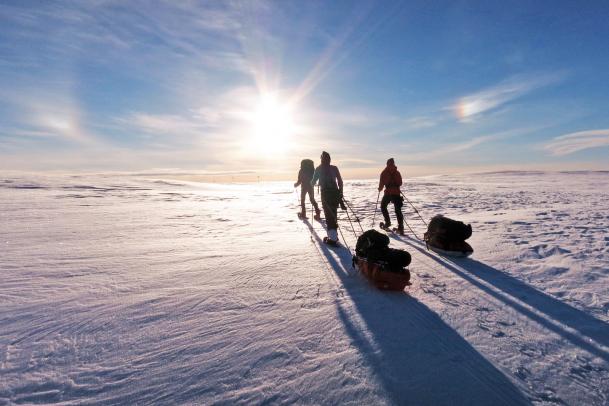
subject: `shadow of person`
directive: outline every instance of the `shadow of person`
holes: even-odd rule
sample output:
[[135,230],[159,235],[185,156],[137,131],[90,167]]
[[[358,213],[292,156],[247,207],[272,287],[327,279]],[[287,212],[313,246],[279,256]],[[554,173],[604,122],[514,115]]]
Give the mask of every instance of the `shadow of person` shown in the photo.
[[384,395],[393,403],[419,405],[468,404],[513,405],[530,403],[521,390],[502,372],[493,365],[435,313],[418,300],[403,292],[383,292],[374,288],[358,273],[353,270],[351,254],[344,247],[330,248],[325,244],[310,223],[306,222],[320,255],[334,274],[346,295],[335,302],[337,314],[353,344],[358,349],[365,366],[371,370],[379,383]]
[[605,347],[609,347],[609,324],[581,310],[575,308],[493,267],[470,258],[459,259],[454,262],[426,251],[424,244],[410,238],[404,238],[400,240],[418,250],[444,267],[493,297],[549,330],[559,335],[576,346],[604,360],[609,362],[609,353]]

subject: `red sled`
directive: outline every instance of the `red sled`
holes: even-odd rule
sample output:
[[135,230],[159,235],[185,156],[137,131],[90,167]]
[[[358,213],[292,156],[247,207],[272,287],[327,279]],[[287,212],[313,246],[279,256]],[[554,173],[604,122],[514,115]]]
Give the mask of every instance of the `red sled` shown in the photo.
[[374,285],[379,289],[383,290],[398,291],[403,291],[406,286],[410,285],[410,271],[406,268],[402,268],[399,272],[392,270],[393,271],[385,270],[386,263],[380,262],[370,262],[365,258],[357,256],[353,256],[353,261],[357,266],[361,273]]

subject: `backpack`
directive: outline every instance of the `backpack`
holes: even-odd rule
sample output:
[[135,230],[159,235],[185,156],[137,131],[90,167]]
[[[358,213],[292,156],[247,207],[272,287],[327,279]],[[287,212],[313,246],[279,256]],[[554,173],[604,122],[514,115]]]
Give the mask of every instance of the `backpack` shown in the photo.
[[381,249],[387,248],[389,244],[389,238],[388,236],[373,229],[370,229],[359,236],[356,245],[356,255],[367,258],[370,251],[374,250],[375,251]]
[[385,234],[372,229],[363,233],[358,239],[356,246],[356,255],[369,261],[383,264],[383,270],[393,272],[397,272],[401,273],[406,272],[405,268],[411,263],[411,255],[406,251],[389,247],[389,237]]
[[459,242],[465,241],[467,239],[472,236],[472,228],[470,224],[466,225],[462,222],[445,217],[441,215],[436,215],[429,223],[427,232],[425,233],[426,239],[435,238],[441,239],[444,243]]
[[308,179],[312,179],[315,170],[314,161],[309,159],[302,159],[300,168],[302,172]]

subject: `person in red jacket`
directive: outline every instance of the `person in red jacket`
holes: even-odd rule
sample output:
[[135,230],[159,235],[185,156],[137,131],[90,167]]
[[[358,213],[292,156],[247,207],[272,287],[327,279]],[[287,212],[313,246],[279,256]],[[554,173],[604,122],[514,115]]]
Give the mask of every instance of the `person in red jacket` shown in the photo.
[[381,202],[381,209],[384,219],[383,228],[390,228],[391,222],[387,208],[389,203],[393,203],[398,224],[398,234],[404,234],[403,215],[401,209],[403,205],[403,199],[401,195],[400,188],[402,184],[402,178],[400,173],[395,165],[394,158],[388,159],[386,168],[382,171],[378,188],[379,192],[385,189],[383,198]]

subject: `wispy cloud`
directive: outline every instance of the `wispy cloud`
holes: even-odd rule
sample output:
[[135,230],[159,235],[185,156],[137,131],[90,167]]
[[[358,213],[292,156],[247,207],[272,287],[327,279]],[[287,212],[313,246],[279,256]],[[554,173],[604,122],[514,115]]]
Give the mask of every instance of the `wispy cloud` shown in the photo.
[[[43,3],[34,8],[25,4],[0,5],[0,25],[7,20],[11,24],[2,33],[5,41],[24,44],[37,43],[37,53],[17,53],[11,57],[17,59],[20,66],[26,63],[33,66],[49,66],[49,62],[58,62],[99,59],[101,53],[105,62],[142,71],[166,73],[171,68],[178,71],[184,66],[197,68],[228,69],[249,75],[253,74],[252,56],[243,42],[252,40],[263,41],[269,38],[266,27],[249,23],[257,15],[267,10],[266,3],[260,0],[248,8],[238,2],[204,3],[196,2],[177,2],[160,0],[152,7],[145,2],[92,1],[75,4],[64,2]],[[263,60],[265,55],[257,55],[258,60]],[[49,29],[53,29],[53,36],[48,35]],[[160,78],[168,79],[166,75],[160,74]]]
[[514,76],[498,84],[467,96],[461,98],[453,108],[458,119],[463,122],[471,121],[486,112],[492,111],[502,106],[526,95],[537,89],[558,83],[563,80],[567,76],[563,71],[558,73],[546,74],[531,76]]
[[412,117],[405,120],[404,123],[407,128],[414,129],[418,129],[429,128],[433,127],[437,125],[440,119],[427,116],[418,116],[416,117]]
[[222,71],[230,70],[248,75],[254,75],[256,71],[255,67],[242,53],[227,51],[210,51],[203,55],[202,55],[200,60],[205,66]]
[[590,130],[571,133],[562,135],[555,138],[550,142],[544,146],[545,150],[550,152],[553,156],[565,156],[582,150],[607,146],[609,145],[609,129],[600,129],[598,130]]
[[226,90],[222,93],[198,106],[188,108],[176,114],[156,114],[145,112],[134,112],[116,119],[119,124],[134,127],[145,133],[170,136],[171,137],[182,135],[200,135],[204,132],[209,135],[210,130],[216,130],[227,135],[231,133],[232,128],[248,120],[248,116],[255,107],[258,96],[256,89],[246,86],[242,87],[234,87]]
[[204,123],[196,120],[192,117],[186,117],[178,115],[170,115],[162,114],[158,115],[143,113],[134,113],[127,118],[118,120],[124,123],[128,123],[142,130],[143,132],[157,134],[174,136],[175,135],[190,135],[194,133],[198,133],[206,127]]
[[482,136],[476,137],[460,142],[449,144],[445,146],[434,149],[428,152],[416,153],[409,154],[409,158],[412,162],[425,161],[469,150],[481,144],[502,138],[504,136],[498,135],[489,135],[487,136]]
[[479,145],[496,141],[503,140],[528,134],[539,130],[539,127],[523,127],[495,133],[487,135],[482,135],[466,138],[458,142],[454,142],[437,147],[427,152],[411,153],[408,158],[414,162],[426,161],[437,158],[449,156],[453,158],[466,151],[475,150]]

